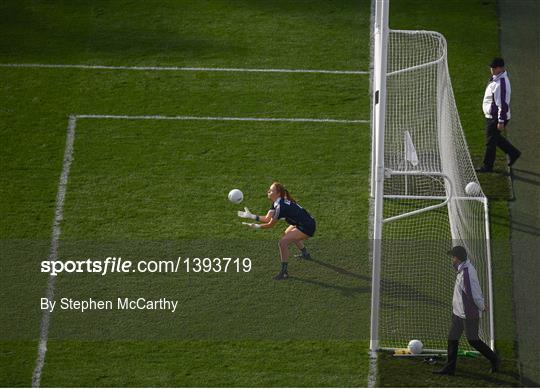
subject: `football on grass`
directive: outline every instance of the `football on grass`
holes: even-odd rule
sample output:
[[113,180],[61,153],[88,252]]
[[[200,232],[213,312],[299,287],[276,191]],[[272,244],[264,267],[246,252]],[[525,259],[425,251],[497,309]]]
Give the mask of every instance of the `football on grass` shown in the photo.
[[238,204],[242,202],[243,200],[243,193],[238,189],[234,189],[229,192],[228,197],[229,201],[230,201],[235,204]]
[[408,345],[408,348],[411,353],[416,355],[417,354],[421,354],[423,349],[423,345],[421,341],[419,340],[411,340]]

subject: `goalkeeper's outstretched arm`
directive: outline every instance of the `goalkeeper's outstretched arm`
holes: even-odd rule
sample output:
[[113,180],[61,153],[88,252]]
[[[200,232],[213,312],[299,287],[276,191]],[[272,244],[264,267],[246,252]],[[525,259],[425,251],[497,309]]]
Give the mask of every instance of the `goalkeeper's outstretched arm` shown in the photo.
[[278,219],[273,219],[273,215],[275,211],[271,210],[264,216],[259,216],[259,220],[264,224],[259,224],[259,228],[272,228],[278,221]]
[[242,218],[250,219],[262,222],[262,224],[252,223],[242,223],[250,227],[258,229],[261,228],[271,228],[276,224],[278,220],[273,218],[274,210],[269,210],[265,216],[259,216],[251,213],[247,207],[245,207],[244,211],[238,211],[238,216]]
[[273,226],[277,221],[277,219],[273,219],[272,217],[275,211],[271,210],[264,216],[259,216],[258,220],[262,222],[263,223],[272,223]]

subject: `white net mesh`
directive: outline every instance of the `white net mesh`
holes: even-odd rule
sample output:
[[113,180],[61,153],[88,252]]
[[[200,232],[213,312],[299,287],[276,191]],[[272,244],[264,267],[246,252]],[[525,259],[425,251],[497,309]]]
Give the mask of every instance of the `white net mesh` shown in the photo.
[[[466,248],[479,276],[485,300],[489,301],[488,233],[485,221],[485,197],[480,187],[469,155],[454,98],[447,65],[445,40],[439,33],[420,31],[393,31],[389,33],[384,151],[385,170],[391,175],[385,176],[382,238],[379,340],[381,347],[405,347],[410,339],[421,339],[427,349],[445,349],[450,318],[453,289],[456,275],[446,253],[451,246],[459,244]],[[484,314],[481,320],[480,337],[489,342],[489,314]],[[478,186],[466,194],[465,187],[471,182]],[[428,207],[433,208],[424,212],[413,213]]]

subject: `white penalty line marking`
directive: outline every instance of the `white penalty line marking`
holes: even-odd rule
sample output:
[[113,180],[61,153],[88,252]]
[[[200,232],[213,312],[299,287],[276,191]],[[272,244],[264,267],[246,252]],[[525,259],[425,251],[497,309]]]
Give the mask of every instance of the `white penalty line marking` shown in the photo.
[[106,70],[124,70],[147,71],[180,71],[203,72],[235,72],[258,73],[299,73],[353,75],[369,75],[370,71],[342,70],[306,69],[299,69],[245,68],[197,67],[158,66],[117,66],[97,65],[75,64],[45,64],[23,63],[3,63],[0,67],[13,68],[48,68],[75,69]]
[[[58,248],[61,231],[60,225],[63,218],[63,213],[66,189],[73,155],[73,146],[75,137],[76,117],[70,116],[69,121],[65,148],[61,175],[59,181],[53,225],[51,243],[48,260],[55,261],[58,259]],[[32,378],[32,387],[39,387],[40,385],[42,370],[44,365],[47,348],[48,335],[51,315],[48,310],[44,309],[40,329],[40,338],[36,363]],[[54,288],[56,276],[49,275],[47,286],[46,295],[49,300],[54,299]]]
[[210,121],[235,121],[258,122],[290,122],[339,123],[350,124],[359,123],[366,124],[371,122],[369,120],[351,119],[311,118],[280,118],[258,117],[222,117],[200,116],[174,116],[152,115],[106,115],[84,114],[80,114],[78,115],[72,115],[73,118],[80,119],[113,119],[136,120],[159,120]]
[[[58,258],[58,249],[61,232],[61,223],[63,219],[63,212],[66,192],[69,174],[73,158],[73,149],[75,137],[75,132],[77,119],[116,119],[139,120],[199,120],[222,121],[252,121],[287,122],[313,122],[336,123],[369,123],[368,120],[319,119],[297,118],[260,118],[238,117],[209,117],[187,116],[169,116],[151,115],[147,116],[111,115],[98,115],[92,114],[86,115],[70,115],[68,125],[63,162],[56,199],[56,203],[53,224],[51,242],[48,259],[50,261],[56,261]],[[46,356],[51,314],[48,310],[44,310],[42,316],[40,328],[40,338],[38,348],[38,354],[35,367],[32,378],[32,387],[39,387]],[[49,275],[46,292],[46,297],[50,300],[54,300],[54,292],[56,276]]]

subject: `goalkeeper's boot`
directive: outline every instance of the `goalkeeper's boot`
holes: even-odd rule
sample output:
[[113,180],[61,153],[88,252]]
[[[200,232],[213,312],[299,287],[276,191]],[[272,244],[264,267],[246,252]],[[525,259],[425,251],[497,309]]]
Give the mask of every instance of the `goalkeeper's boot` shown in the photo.
[[286,271],[280,271],[277,275],[272,278],[275,280],[285,280],[289,278],[288,272]]
[[300,260],[312,260],[312,258],[310,254],[308,253],[301,253],[294,256],[294,257]]
[[299,259],[308,260],[312,260],[312,258],[307,250],[308,249],[304,247],[300,250],[300,254],[295,255],[295,258]]

